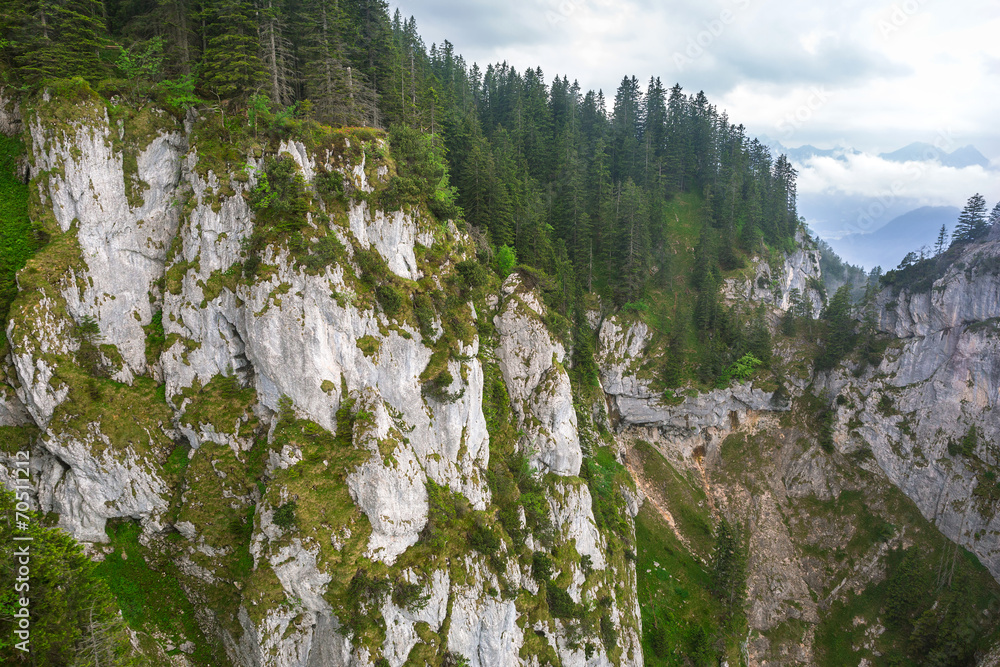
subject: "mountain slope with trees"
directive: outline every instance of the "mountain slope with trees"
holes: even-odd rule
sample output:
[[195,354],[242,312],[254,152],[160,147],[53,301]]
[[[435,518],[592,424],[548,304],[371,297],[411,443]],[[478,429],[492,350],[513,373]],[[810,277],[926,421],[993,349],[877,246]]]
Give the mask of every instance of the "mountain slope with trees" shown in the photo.
[[[612,98],[535,69],[469,64],[448,44],[426,46],[415,25],[381,0],[14,0],[0,7],[0,114],[13,135],[0,141],[0,437],[0,469],[8,480],[17,450],[35,459],[39,526],[61,525],[103,561],[92,568],[64,534],[46,526],[37,534],[69,555],[69,568],[50,572],[89,591],[70,601],[56,583],[44,590],[63,616],[37,628],[56,638],[40,664],[184,664],[369,665],[704,665],[765,659],[774,664],[839,664],[891,654],[894,664],[966,665],[998,638],[993,612],[1000,589],[976,557],[952,544],[900,493],[886,451],[922,470],[883,437],[875,453],[854,442],[861,430],[905,435],[908,424],[879,373],[896,348],[873,303],[888,311],[888,292],[923,293],[984,241],[986,202],[970,201],[951,247],[879,278],[820,255],[797,216],[795,170],[699,94],[626,75]],[[990,449],[978,421],[971,435],[935,445],[978,481],[973,503],[995,503]],[[879,386],[862,397],[840,381],[847,371]],[[10,629],[12,600],[1,597],[0,629]],[[0,581],[7,589],[15,570],[0,553]],[[986,554],[949,522],[946,535]],[[980,339],[994,331],[989,320],[968,325]],[[819,265],[834,274],[825,304]],[[16,664],[25,657],[1,642],[0,655]],[[968,275],[988,276],[993,259]],[[920,477],[903,491],[920,497]]]

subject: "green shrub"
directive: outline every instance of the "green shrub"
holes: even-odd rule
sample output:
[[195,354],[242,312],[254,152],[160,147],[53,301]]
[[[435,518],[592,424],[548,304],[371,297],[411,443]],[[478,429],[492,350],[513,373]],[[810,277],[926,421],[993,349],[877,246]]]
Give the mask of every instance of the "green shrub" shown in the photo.
[[971,425],[964,436],[957,440],[953,439],[949,439],[948,444],[948,454],[954,457],[959,456],[973,457],[975,454],[975,450],[978,445],[979,439],[978,430],[975,425]]
[[400,314],[406,301],[406,297],[404,293],[393,285],[386,284],[378,285],[375,290],[376,297],[384,312],[391,318],[395,318]]
[[548,583],[551,578],[553,571],[553,561],[546,553],[539,551],[535,551],[532,555],[531,575],[534,580],[540,584]]
[[361,273],[360,278],[367,285],[372,286],[388,279],[390,275],[388,266],[380,254],[373,248],[365,250],[357,250],[354,255],[355,260],[359,267]]
[[567,590],[556,585],[549,581],[546,584],[546,598],[551,615],[555,618],[563,619],[576,618],[579,614],[578,606],[572,599]]
[[317,193],[324,198],[329,200],[342,201],[345,199],[344,194],[344,182],[343,177],[339,172],[333,171],[322,171],[315,176],[313,183]]
[[892,397],[887,394],[882,394],[877,404],[877,408],[880,413],[886,416],[889,416],[895,413],[895,405]]
[[739,382],[743,382],[747,380],[753,375],[757,368],[764,364],[763,362],[751,353],[748,352],[730,366],[721,377],[718,385],[724,387],[728,385],[730,380],[734,379]]
[[157,310],[152,317],[150,324],[144,327],[146,334],[146,361],[151,365],[155,363],[159,358],[165,344],[166,340],[162,319],[162,310]]
[[450,650],[445,653],[443,660],[443,667],[469,667],[470,663],[467,657],[459,653]]
[[307,254],[299,259],[299,263],[309,270],[320,272],[324,267],[344,262],[347,256],[346,248],[336,235],[331,231],[314,243],[309,249]]
[[489,279],[486,269],[478,261],[472,260],[465,260],[458,263],[455,267],[458,273],[466,287],[473,289],[481,287],[487,284]]
[[448,487],[440,485],[428,479],[426,485],[428,496],[428,521],[420,536],[420,542],[439,550],[445,548],[457,522],[466,516],[471,509],[467,499],[463,495],[452,492]]
[[454,383],[454,377],[446,368],[429,380],[424,382],[421,388],[423,395],[442,403],[450,403],[461,398],[465,390],[464,388],[458,392],[451,392],[447,389]]
[[484,523],[477,523],[469,535],[469,545],[477,551],[487,556],[491,556],[499,551],[502,543],[500,538],[492,527]]
[[413,304],[414,312],[417,318],[421,335],[425,339],[431,339],[435,334],[434,325],[435,311],[433,302],[429,296],[421,293],[413,296]]
[[617,647],[618,633],[609,614],[606,613],[601,616],[600,622],[601,640],[608,654]]
[[296,231],[306,226],[308,213],[311,209],[311,203],[304,179],[294,159],[286,155],[265,158],[263,171],[257,173],[257,186],[247,194],[247,200],[256,217],[257,222],[280,233]]
[[508,277],[513,270],[517,263],[517,258],[514,249],[504,244],[498,251],[496,256],[499,275],[503,278]]
[[296,510],[297,506],[295,502],[287,502],[275,510],[273,517],[273,523],[283,529],[290,529],[297,523]]
[[412,583],[404,580],[398,580],[393,587],[392,598],[393,603],[398,607],[412,612],[421,610],[427,607],[430,598],[429,594],[423,594],[423,587],[416,583]]
[[390,581],[387,577],[373,576],[361,568],[352,578],[347,590],[347,601],[343,609],[344,624],[349,631],[356,636],[363,634],[375,626],[379,618],[379,609],[392,588]]

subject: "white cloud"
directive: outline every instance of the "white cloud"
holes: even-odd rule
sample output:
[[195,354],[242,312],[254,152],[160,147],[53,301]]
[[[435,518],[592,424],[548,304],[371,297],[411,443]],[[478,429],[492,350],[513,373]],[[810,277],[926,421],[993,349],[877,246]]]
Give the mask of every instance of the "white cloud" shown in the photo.
[[976,166],[959,169],[942,165],[936,162],[893,162],[868,154],[854,154],[842,159],[827,157],[812,157],[799,169],[798,190],[804,194],[838,194],[850,197],[863,197],[887,200],[912,200],[920,206],[962,206],[973,193],[980,192],[992,202],[1000,198],[1000,180],[996,172]]

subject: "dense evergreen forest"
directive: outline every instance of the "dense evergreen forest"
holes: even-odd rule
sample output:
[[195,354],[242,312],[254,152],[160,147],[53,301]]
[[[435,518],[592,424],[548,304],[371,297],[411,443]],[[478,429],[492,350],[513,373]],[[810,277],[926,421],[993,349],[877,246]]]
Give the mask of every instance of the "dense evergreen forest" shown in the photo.
[[[774,160],[766,147],[717,110],[702,93],[691,95],[652,78],[644,89],[635,77],[624,77],[612,101],[599,91],[585,91],[564,75],[548,81],[540,68],[519,72],[506,64],[470,67],[448,42],[426,48],[413,20],[390,14],[385,0],[7,0],[0,16],[5,83],[30,93],[52,80],[81,77],[108,99],[138,107],[150,100],[171,110],[218,110],[254,125],[263,117],[280,133],[282,125],[308,119],[331,125],[415,128],[430,135],[436,159],[446,158],[451,181],[438,184],[461,208],[446,206],[436,214],[462,217],[482,239],[488,256],[497,250],[545,276],[551,305],[572,322],[584,294],[599,293],[607,305],[640,307],[649,289],[674,284],[683,270],[690,297],[660,319],[677,357],[665,380],[674,386],[687,376],[712,383],[728,365],[750,350],[766,356],[764,341],[751,342],[744,333],[750,316],[729,312],[716,301],[722,273],[743,267],[747,255],[790,247],[798,226],[794,171],[784,155]],[[695,268],[671,264],[675,257],[696,247]]]

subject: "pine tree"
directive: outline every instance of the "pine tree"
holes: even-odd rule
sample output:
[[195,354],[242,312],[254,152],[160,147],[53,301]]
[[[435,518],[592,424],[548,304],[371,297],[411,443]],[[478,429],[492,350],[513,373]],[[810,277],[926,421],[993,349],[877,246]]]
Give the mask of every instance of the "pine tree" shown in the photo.
[[935,243],[935,255],[940,255],[944,251],[945,245],[947,242],[947,226],[943,223],[939,231],[937,239]]
[[640,92],[638,79],[633,76],[624,78],[617,91],[612,119],[613,136],[612,149],[612,176],[617,184],[629,179],[643,181],[639,168],[640,142],[641,138],[640,103]]
[[317,120],[328,124],[346,126],[374,125],[378,115],[372,108],[376,102],[374,93],[367,84],[367,80],[362,72],[352,66],[346,55],[345,36],[350,37],[349,21],[340,6],[339,0],[312,0],[302,4],[299,53],[303,64],[304,96],[313,103],[313,114]]
[[5,22],[11,27],[8,48],[12,55],[18,74],[24,82],[30,85],[37,85],[47,80],[80,76],[94,83],[109,74],[109,67],[100,60],[100,52],[107,41],[104,3],[100,0],[31,0],[23,5],[11,4],[2,10]]
[[207,23],[206,46],[203,58],[202,82],[221,98],[247,97],[257,90],[265,75],[265,69],[260,57],[260,47],[253,6],[246,0],[214,0],[208,7],[209,18]]
[[261,60],[267,76],[267,87],[271,100],[278,105],[286,106],[292,104],[294,97],[293,83],[295,78],[294,61],[291,44],[286,35],[285,17],[281,5],[273,0],[258,0],[257,18],[259,29],[259,38],[262,56]]
[[986,202],[984,197],[977,193],[971,197],[961,212],[952,237],[952,244],[959,243],[970,243],[982,237],[989,229],[986,217]]
[[731,526],[727,520],[723,518],[718,526],[715,546],[712,555],[712,591],[723,604],[726,616],[730,617],[740,612],[745,601],[747,590],[747,572],[749,556],[749,548],[742,525]]
[[851,308],[850,285],[846,284],[839,288],[822,313],[820,318],[826,323],[827,329],[824,338],[824,349],[816,361],[816,370],[829,370],[835,367],[854,347],[856,341],[855,324],[854,320],[851,316]]
[[687,165],[690,160],[690,137],[687,131],[688,123],[688,100],[679,84],[671,88],[667,105],[666,149],[665,162],[665,169],[668,174],[667,185],[671,193],[681,192],[685,189],[687,182],[686,178]]

